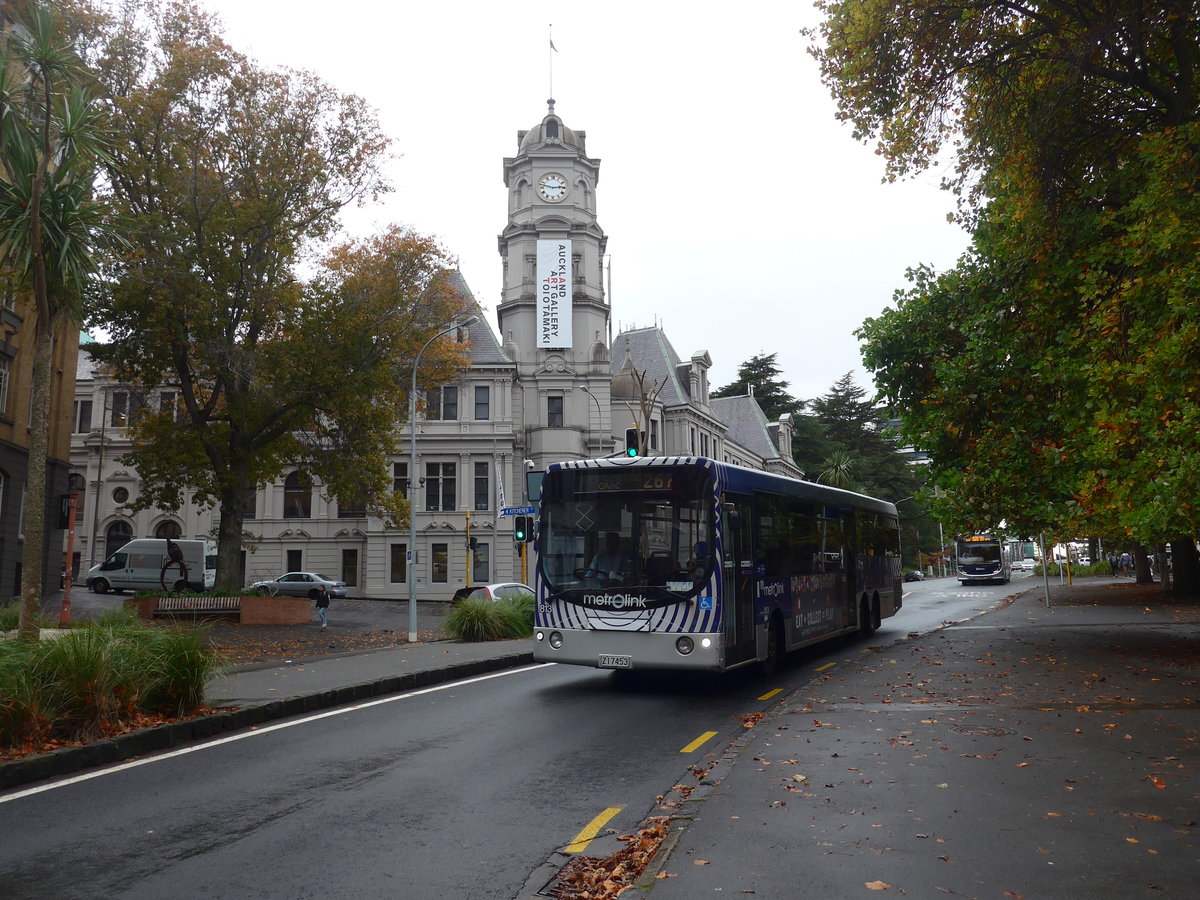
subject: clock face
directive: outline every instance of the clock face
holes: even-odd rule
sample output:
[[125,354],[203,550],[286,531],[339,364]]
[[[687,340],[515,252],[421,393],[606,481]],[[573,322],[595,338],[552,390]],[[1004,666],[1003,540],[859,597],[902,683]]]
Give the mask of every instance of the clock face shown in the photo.
[[539,197],[549,202],[558,202],[565,198],[568,192],[568,184],[565,177],[557,173],[548,173],[539,179],[537,190]]

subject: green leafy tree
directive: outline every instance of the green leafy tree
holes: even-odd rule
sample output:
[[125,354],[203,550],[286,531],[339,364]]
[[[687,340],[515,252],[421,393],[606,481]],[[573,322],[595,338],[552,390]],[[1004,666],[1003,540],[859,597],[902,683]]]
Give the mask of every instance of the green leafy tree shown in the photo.
[[825,47],[816,51],[843,118],[853,122],[859,138],[876,137],[892,178],[928,167],[953,135],[958,167],[948,181],[961,197],[960,219],[972,229],[972,246],[951,272],[912,271],[913,287],[897,296],[897,306],[864,324],[865,360],[888,400],[904,411],[908,438],[932,453],[942,515],[961,530],[1006,524],[1024,531],[1131,536],[1146,544],[1169,539],[1182,553],[1184,572],[1194,569],[1199,451],[1195,438],[1196,260],[1200,23],[1193,3],[1111,4],[1071,3],[1021,8],[997,2],[880,2],[826,4]]
[[[330,496],[400,523],[407,505],[390,493],[386,459],[395,449],[397,412],[406,408],[411,361],[427,339],[462,313],[463,302],[450,285],[451,260],[433,240],[395,228],[369,241],[336,247],[306,281],[300,268],[333,233],[342,207],[376,197],[385,189],[378,170],[387,146],[373,114],[358,97],[342,96],[309,73],[265,71],[224,44],[212,19],[187,3],[148,5],[115,23],[100,53],[102,76],[111,90],[121,137],[108,172],[114,203],[130,220],[133,250],[114,262],[107,294],[92,316],[112,337],[93,351],[120,378],[150,389],[167,384],[180,395],[179,409],[148,411],[133,429],[134,450],[125,458],[145,481],[139,504],[177,509],[186,490],[219,507],[217,588],[237,589],[246,494],[293,467],[320,478]],[[451,378],[465,360],[466,343],[440,340],[422,360],[422,387]]]
[[46,5],[32,4],[21,21],[22,28],[0,35],[0,267],[32,298],[34,343],[31,416],[22,559],[20,637],[35,640],[41,599],[52,381],[53,341],[56,333],[81,321],[83,296],[97,268],[96,256],[99,246],[114,237],[102,204],[95,201],[92,188],[98,165],[105,151],[106,131],[101,113],[86,87],[90,78],[60,22]]

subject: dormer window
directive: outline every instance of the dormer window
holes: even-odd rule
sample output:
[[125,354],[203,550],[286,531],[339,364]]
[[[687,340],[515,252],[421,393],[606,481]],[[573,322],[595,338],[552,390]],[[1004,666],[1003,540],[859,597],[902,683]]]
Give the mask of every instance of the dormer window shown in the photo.
[[555,119],[548,119],[546,123],[546,138],[559,138],[559,122]]

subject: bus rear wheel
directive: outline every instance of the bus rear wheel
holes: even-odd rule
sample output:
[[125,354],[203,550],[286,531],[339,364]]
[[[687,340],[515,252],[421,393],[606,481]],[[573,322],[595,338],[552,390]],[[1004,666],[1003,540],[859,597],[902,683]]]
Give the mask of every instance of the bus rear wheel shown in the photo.
[[784,655],[784,644],[782,622],[778,616],[773,616],[768,630],[767,637],[766,658],[759,663],[760,674],[767,675],[772,675],[780,668]]
[[861,637],[866,638],[871,637],[875,630],[875,626],[870,603],[866,596],[863,596],[860,601],[859,620],[859,632]]

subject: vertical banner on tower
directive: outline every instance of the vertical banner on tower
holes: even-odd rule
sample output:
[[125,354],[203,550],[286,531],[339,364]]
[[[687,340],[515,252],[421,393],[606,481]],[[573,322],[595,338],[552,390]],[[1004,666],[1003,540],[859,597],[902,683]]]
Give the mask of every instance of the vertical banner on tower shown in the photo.
[[538,240],[536,266],[538,322],[537,347],[541,349],[568,348],[573,346],[571,301],[572,293],[572,253],[570,240]]

